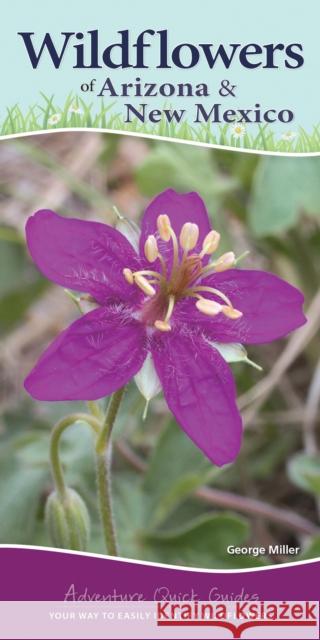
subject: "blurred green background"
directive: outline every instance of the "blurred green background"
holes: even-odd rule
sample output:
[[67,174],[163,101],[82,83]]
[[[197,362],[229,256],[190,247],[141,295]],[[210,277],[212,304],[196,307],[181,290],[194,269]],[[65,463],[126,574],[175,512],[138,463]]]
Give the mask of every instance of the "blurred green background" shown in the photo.
[[[114,223],[113,204],[126,216],[137,221],[150,197],[169,186],[182,191],[197,190],[205,200],[215,228],[223,234],[222,250],[251,251],[242,266],[271,270],[304,290],[309,323],[285,340],[249,349],[249,357],[263,366],[262,374],[242,362],[232,365],[245,427],[244,444],[236,464],[219,469],[212,466],[175,423],[161,395],[152,402],[145,422],[142,418],[144,402],[134,384],[130,384],[114,431],[113,472],[114,506],[122,556],[199,567],[230,569],[293,560],[283,555],[260,558],[227,555],[226,546],[285,544],[302,547],[298,559],[320,556],[320,460],[318,444],[320,383],[320,158],[291,158],[212,150],[181,144],[89,132],[56,133],[5,141],[0,143],[0,544],[51,545],[44,525],[44,501],[53,488],[49,465],[49,435],[55,420],[85,406],[78,403],[43,403],[32,401],[23,390],[23,379],[49,341],[78,314],[72,300],[59,288],[42,278],[25,251],[24,226],[27,217],[39,208],[51,208],[63,215]],[[77,423],[63,436],[62,456],[69,485],[79,492],[88,505],[92,521],[89,551],[104,553],[97,508],[92,438],[87,426]]]

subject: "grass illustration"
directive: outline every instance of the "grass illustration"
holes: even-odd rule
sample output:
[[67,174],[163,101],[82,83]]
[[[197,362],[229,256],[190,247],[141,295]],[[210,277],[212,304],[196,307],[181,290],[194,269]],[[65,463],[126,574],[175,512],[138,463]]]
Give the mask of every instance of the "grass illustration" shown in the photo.
[[251,125],[250,132],[244,125],[236,124],[214,125],[210,123],[194,125],[186,120],[180,123],[168,122],[164,117],[156,124],[141,123],[138,118],[133,118],[130,123],[125,123],[121,113],[113,112],[115,101],[106,105],[102,99],[99,108],[92,102],[88,103],[82,98],[73,94],[68,95],[64,105],[58,105],[53,95],[49,97],[41,92],[41,100],[37,103],[30,106],[26,112],[22,111],[18,104],[6,109],[6,113],[0,119],[0,136],[5,136],[36,131],[66,128],[95,128],[138,133],[142,135],[152,135],[237,148],[295,153],[307,153],[320,151],[320,123],[313,127],[312,132],[308,132],[300,126],[293,130],[286,130],[281,134],[277,134],[267,125]]

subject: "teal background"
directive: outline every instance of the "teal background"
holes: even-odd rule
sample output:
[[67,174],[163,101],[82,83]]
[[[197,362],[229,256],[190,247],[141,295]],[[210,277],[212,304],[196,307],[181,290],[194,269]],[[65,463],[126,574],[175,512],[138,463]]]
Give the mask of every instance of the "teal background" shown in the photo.
[[[22,110],[39,100],[39,91],[49,95],[54,94],[58,102],[63,102],[70,91],[80,94],[80,84],[97,77],[97,86],[102,85],[106,77],[110,76],[114,82],[131,82],[140,74],[144,81],[165,82],[207,82],[211,89],[211,96],[206,103],[222,102],[225,108],[251,108],[257,101],[267,108],[288,108],[295,111],[296,118],[291,125],[278,125],[279,133],[302,126],[309,131],[318,123],[317,80],[319,64],[319,50],[318,37],[320,10],[318,0],[307,0],[299,7],[288,1],[270,0],[266,3],[247,0],[241,3],[237,0],[220,3],[201,0],[189,5],[182,1],[163,0],[157,4],[142,0],[134,2],[119,0],[115,3],[93,0],[86,4],[76,0],[57,0],[47,3],[34,2],[26,3],[21,0],[12,0],[6,5],[1,24],[1,44],[0,75],[1,79],[0,118],[5,118],[6,107],[18,104]],[[228,71],[221,64],[210,71],[205,62],[190,70],[161,70],[151,69],[142,71],[132,70],[73,70],[73,49],[69,48],[60,70],[55,70],[48,56],[43,57],[37,71],[32,68],[21,37],[17,36],[17,31],[35,31],[38,36],[36,42],[41,42],[44,32],[48,31],[54,36],[61,31],[83,31],[96,28],[100,30],[101,42],[104,46],[117,41],[117,30],[129,28],[134,39],[143,29],[168,29],[172,46],[185,42],[231,43],[287,43],[298,42],[304,45],[305,66],[295,70],[286,69],[270,70],[266,69],[246,70],[236,61]],[[237,85],[236,98],[223,99],[218,96],[219,83],[225,78]],[[177,108],[191,108],[190,115],[194,113],[192,106],[197,98],[170,98],[170,103]],[[166,99],[161,97],[138,101],[147,101],[154,108],[162,107]],[[101,99],[92,94],[81,94],[94,100],[99,108]],[[119,112],[119,101],[115,110]]]

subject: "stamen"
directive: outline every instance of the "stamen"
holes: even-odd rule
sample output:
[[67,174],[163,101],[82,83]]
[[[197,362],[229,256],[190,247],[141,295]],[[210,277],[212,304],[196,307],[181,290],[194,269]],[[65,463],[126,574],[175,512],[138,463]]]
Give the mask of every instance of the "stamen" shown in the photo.
[[169,300],[167,312],[164,320],[165,320],[166,323],[170,318],[173,312],[174,307],[175,303],[175,298],[173,295],[169,295]]
[[156,320],[154,324],[154,326],[158,329],[162,331],[169,331],[171,330],[171,326],[169,322],[169,320],[171,317],[174,309],[175,303],[175,297],[172,295],[169,296],[169,301],[167,311],[164,320]]
[[[169,216],[164,214],[158,216],[157,221],[157,225],[158,231],[160,236],[163,241],[167,242],[172,238],[173,246],[173,260],[172,275],[176,270],[178,266],[179,260],[179,247],[177,238],[175,233],[172,228]],[[164,273],[166,273],[166,268],[162,256],[159,255],[159,258],[162,258],[161,262]]]
[[[204,256],[213,254],[219,246],[220,234],[212,229],[203,239],[201,252],[195,249],[199,240],[199,228],[197,224],[192,222],[187,222],[182,225],[178,240],[169,216],[165,213],[157,216],[157,233],[148,235],[144,247],[144,253],[148,263],[153,263],[158,259],[161,266],[160,272],[150,269],[144,269],[133,271],[129,268],[123,269],[124,278],[131,284],[135,284],[143,291],[146,296],[156,297],[144,305],[141,317],[144,322],[160,331],[167,332],[171,330],[170,321],[174,311],[176,301],[189,297],[195,298],[195,304],[200,313],[213,317],[222,313],[225,317],[234,320],[241,318],[242,312],[234,308],[231,301],[226,294],[214,287],[206,286],[202,278],[205,274],[213,272],[222,272],[236,265],[237,261],[232,251],[225,253],[204,267],[201,262]],[[162,244],[172,241],[172,247],[167,247]]]
[[167,266],[165,261],[162,255],[159,253],[158,257],[161,265],[162,273],[163,278],[166,280],[167,272]]
[[193,223],[187,222],[182,227],[179,238],[180,245],[186,254],[195,247],[198,241],[199,235],[199,229],[198,225]]
[[202,276],[207,275],[207,274],[215,271],[215,264],[216,263],[212,262],[210,263],[201,269],[201,271],[200,275]]
[[177,270],[179,266],[179,246],[177,238],[175,233],[173,229],[170,227],[170,236],[172,240],[173,246],[173,263],[172,268],[171,279],[174,277]]
[[214,263],[215,271],[218,272],[222,272],[234,266],[235,262],[235,254],[232,252],[228,252],[219,257],[218,260]]
[[161,279],[161,275],[157,272],[152,270],[140,270],[132,273],[134,277],[137,275],[144,275],[142,276],[148,275],[153,277],[154,278]]
[[171,325],[167,322],[161,320],[157,320],[154,324],[155,328],[156,328],[161,331],[168,332],[166,331],[171,331]]
[[227,318],[235,320],[240,318],[244,315],[243,314],[241,311],[229,306],[222,306],[222,312]]
[[163,241],[167,242],[170,240],[171,236],[171,224],[169,216],[165,214],[161,215],[159,215],[157,219],[157,226],[160,237]]
[[249,250],[245,250],[241,255],[237,257],[235,261],[234,266],[237,266],[239,262],[243,260],[245,258],[250,254],[250,252]]
[[237,266],[239,262],[243,259],[251,252],[247,251],[246,251],[242,254],[237,258],[236,259],[233,253],[234,252],[229,252],[220,257],[216,262],[212,262],[210,263],[206,266],[202,268],[200,276],[201,275],[203,276],[211,272],[220,271],[219,266],[217,270],[216,266],[220,261],[221,259],[230,254],[232,255],[232,258],[230,258],[231,261],[234,257],[234,261],[227,268],[233,267]]
[[215,252],[218,247],[220,240],[220,235],[217,231],[213,230],[211,230],[206,236],[204,239],[202,246],[202,250],[200,254],[201,259],[204,255],[210,255]]
[[145,255],[148,261],[151,263],[155,262],[155,261],[159,256],[159,251],[156,238],[154,235],[149,235],[145,243],[144,249]]
[[139,273],[138,273],[134,275],[134,281],[145,294],[149,296],[154,296],[156,292],[155,288],[151,285],[145,277]]
[[[147,276],[145,275],[151,276],[157,280],[157,282],[161,280],[161,276],[158,272],[151,270],[143,270],[135,272],[128,268],[124,268],[122,272],[126,280],[129,284],[133,284],[135,281],[137,276]],[[143,279],[146,280],[146,278]]]
[[199,300],[197,300],[196,305],[197,309],[201,312],[205,314],[205,315],[214,316],[218,315],[222,310],[223,306],[218,303],[214,301],[203,298],[199,296]]
[[134,282],[133,272],[128,268],[124,268],[122,272],[124,276],[124,277],[128,283],[132,285]]
[[222,292],[212,287],[198,285],[200,286],[196,286],[191,289],[185,292],[191,295],[200,291],[203,292],[211,293],[222,299],[228,306],[232,307],[232,304],[229,298]]

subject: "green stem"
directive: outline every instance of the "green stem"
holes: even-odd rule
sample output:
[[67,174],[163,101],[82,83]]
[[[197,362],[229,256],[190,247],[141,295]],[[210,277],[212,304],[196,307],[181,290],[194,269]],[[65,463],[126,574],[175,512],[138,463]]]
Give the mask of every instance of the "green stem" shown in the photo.
[[109,555],[118,556],[117,542],[114,524],[111,491],[111,433],[124,392],[124,387],[114,393],[111,397],[105,419],[97,439],[96,448],[97,481],[98,489],[100,512],[106,547]]
[[101,423],[104,417],[104,413],[96,401],[88,401],[87,404],[87,406],[91,414],[100,421]]
[[59,452],[60,439],[65,430],[76,422],[79,421],[86,422],[93,430],[95,434],[99,434],[100,426],[99,422],[95,417],[85,413],[74,413],[62,419],[54,426],[51,437],[50,448],[50,455],[51,469],[56,489],[62,499],[66,497],[66,487],[63,470],[60,459]]

